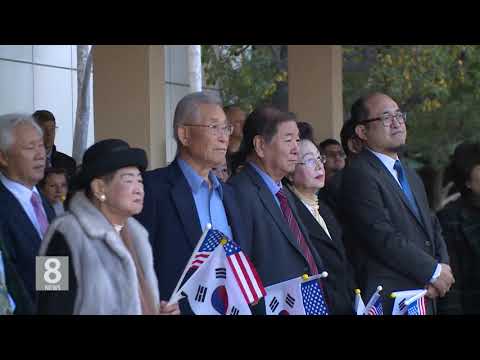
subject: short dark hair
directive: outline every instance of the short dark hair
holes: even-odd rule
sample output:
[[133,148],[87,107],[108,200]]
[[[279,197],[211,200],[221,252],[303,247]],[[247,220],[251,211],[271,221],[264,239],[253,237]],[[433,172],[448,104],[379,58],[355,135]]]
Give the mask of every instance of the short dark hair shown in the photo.
[[453,180],[457,189],[461,192],[462,196],[467,196],[471,194],[471,190],[466,186],[466,182],[470,179],[472,170],[475,166],[480,165],[480,143],[462,143],[456,147],[450,163],[446,171],[446,177]]
[[331,145],[337,145],[341,146],[340,142],[337,141],[337,140],[329,138],[321,142],[318,147],[319,147],[320,152],[324,153],[327,147]]
[[351,120],[353,119],[348,119],[343,125],[340,134],[341,144],[345,153],[348,156],[352,155],[348,146],[348,140],[356,137],[355,126],[357,125]]
[[68,183],[68,173],[66,169],[65,168],[49,167],[50,168],[46,168],[43,179],[39,182],[38,186],[43,189],[46,184],[47,177],[53,174],[62,175],[64,175]]
[[300,140],[308,139],[314,143],[315,143],[314,138],[314,130],[310,123],[306,122],[297,122],[297,124],[299,131],[299,136]]
[[379,92],[376,92],[364,95],[357,99],[352,105],[350,111],[350,119],[355,125],[363,121],[368,119],[369,115],[369,110],[367,106],[367,102],[371,99],[375,97],[383,94]]
[[238,152],[232,156],[232,174],[235,174],[237,168],[245,163],[247,156],[254,152],[254,145],[253,141],[255,136],[259,135],[263,137],[268,144],[278,131],[278,127],[281,123],[289,121],[296,121],[296,114],[283,112],[271,105],[262,105],[249,114],[246,119],[243,131],[243,138]]
[[36,110],[32,115],[32,116],[38,124],[41,124],[52,121],[56,124],[56,120],[52,112],[51,112],[47,110]]

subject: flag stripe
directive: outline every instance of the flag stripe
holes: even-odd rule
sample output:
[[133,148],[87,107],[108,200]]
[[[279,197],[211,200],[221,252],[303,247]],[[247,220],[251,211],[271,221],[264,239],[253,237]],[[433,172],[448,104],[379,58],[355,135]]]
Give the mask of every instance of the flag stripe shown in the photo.
[[227,256],[228,261],[230,265],[235,278],[244,297],[245,301],[247,301],[247,303],[251,303],[249,300],[244,288],[244,287],[242,284],[242,282],[237,273],[235,266],[232,262],[231,256]]
[[425,297],[422,297],[420,303],[420,314],[422,315],[426,315]]
[[247,278],[250,286],[250,282],[252,286],[251,289],[256,302],[257,301],[262,297],[262,292],[259,287],[258,284],[256,277],[252,270],[252,266],[248,261],[246,257],[243,252],[241,252],[237,254],[240,258],[240,262],[244,267],[247,274]]
[[238,263],[237,258],[235,253],[235,256],[228,256],[228,258],[232,266],[234,272],[238,281],[246,300],[249,304],[255,301],[247,283],[248,279],[245,278],[244,273],[241,268],[241,264]]
[[246,260],[249,266],[249,270],[253,275],[254,280],[255,278],[255,284],[258,297],[260,298],[266,295],[266,292],[263,286],[263,284],[253,264],[248,257],[245,256],[242,251],[242,254]]

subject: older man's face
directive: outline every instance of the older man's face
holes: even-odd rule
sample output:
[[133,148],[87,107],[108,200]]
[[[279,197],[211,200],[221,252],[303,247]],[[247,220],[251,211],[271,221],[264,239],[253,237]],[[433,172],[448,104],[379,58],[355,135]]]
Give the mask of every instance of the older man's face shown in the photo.
[[[394,120],[390,126],[385,126],[382,121],[371,122],[365,126],[365,130],[361,135],[371,149],[383,153],[395,153],[405,144],[406,140],[407,132],[405,123]],[[396,102],[386,95],[379,94],[368,101],[367,105],[369,112],[370,118],[377,118],[383,115],[388,114],[392,115],[400,111]]]
[[228,128],[229,128],[224,111],[220,106],[213,104],[200,104],[200,114],[199,118],[190,122],[191,126],[185,126],[187,133],[188,142],[184,145],[186,151],[191,159],[199,168],[206,169],[210,169],[224,163],[230,135]]
[[46,163],[46,155],[43,137],[31,124],[20,124],[14,129],[13,134],[14,141],[10,148],[5,152],[0,152],[0,162],[6,176],[12,180],[20,183],[32,189],[43,177]]

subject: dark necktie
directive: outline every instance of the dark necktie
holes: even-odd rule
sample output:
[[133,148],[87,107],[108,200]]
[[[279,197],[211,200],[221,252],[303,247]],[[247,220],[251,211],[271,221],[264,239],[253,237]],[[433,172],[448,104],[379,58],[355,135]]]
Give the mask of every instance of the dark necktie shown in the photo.
[[394,165],[394,169],[397,171],[398,179],[401,185],[401,187],[407,199],[415,213],[415,214],[419,220],[420,219],[419,210],[407,179],[405,175],[405,172],[400,161],[396,160]]
[[280,203],[281,209],[284,216],[286,220],[288,225],[292,232],[301,252],[307,261],[310,269],[311,274],[308,275],[314,275],[318,274],[318,270],[314,260],[310,249],[302,233],[296,220],[290,207],[286,196],[282,188],[276,195]]

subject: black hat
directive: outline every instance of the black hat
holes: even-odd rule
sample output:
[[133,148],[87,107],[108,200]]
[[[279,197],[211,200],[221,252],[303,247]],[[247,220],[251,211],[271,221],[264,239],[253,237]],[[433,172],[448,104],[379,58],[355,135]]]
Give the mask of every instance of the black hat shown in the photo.
[[107,139],[98,142],[93,145],[85,152],[80,170],[73,181],[75,189],[82,189],[87,187],[94,178],[103,176],[125,167],[132,166],[136,166],[142,171],[146,170],[148,163],[146,153],[143,149],[135,148],[131,148],[127,142],[117,139]]

